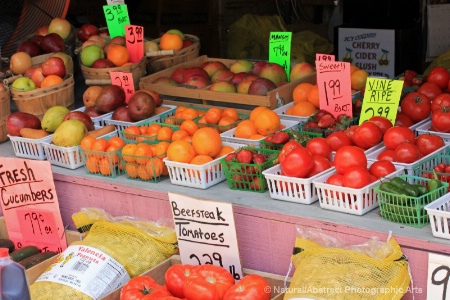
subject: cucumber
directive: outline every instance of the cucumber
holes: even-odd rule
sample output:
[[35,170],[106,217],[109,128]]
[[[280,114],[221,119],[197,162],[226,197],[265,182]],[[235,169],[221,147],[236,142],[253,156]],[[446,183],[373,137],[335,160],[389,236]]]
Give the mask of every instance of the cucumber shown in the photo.
[[36,254],[40,253],[40,249],[35,246],[30,245],[16,250],[11,253],[10,254],[11,259],[16,262],[18,262],[26,258]]
[[395,186],[399,188],[404,190],[407,194],[409,196],[415,197],[419,197],[419,191],[417,188],[406,181],[399,177],[394,177],[394,178],[390,180],[390,183]]
[[421,196],[428,193],[429,192],[427,187],[424,186],[419,184],[413,184],[413,186],[415,186],[419,191],[419,196]]
[[13,242],[11,240],[7,239],[0,239],[0,248],[7,248],[9,249],[9,253],[13,252],[15,250],[15,246]]
[[39,253],[28,257],[18,262],[26,268],[24,269],[28,269],[52,257],[56,255],[57,255],[57,253],[53,251],[49,251],[45,252]]

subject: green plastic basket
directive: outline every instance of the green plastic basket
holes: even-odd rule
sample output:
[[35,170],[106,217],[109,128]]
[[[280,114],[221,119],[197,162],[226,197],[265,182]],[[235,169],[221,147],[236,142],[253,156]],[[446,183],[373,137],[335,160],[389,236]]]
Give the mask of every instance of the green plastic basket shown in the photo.
[[235,190],[258,192],[264,192],[268,189],[265,177],[262,173],[265,170],[277,164],[279,151],[275,150],[251,147],[243,147],[239,149],[245,149],[265,155],[268,159],[262,164],[248,164],[236,162],[227,162],[224,157],[221,160],[221,164],[223,168],[229,188]]
[[[374,190],[377,194],[380,211],[380,216],[384,219],[397,223],[400,223],[409,226],[421,228],[429,224],[429,217],[424,207],[428,204],[432,202],[446,194],[448,186],[448,183],[443,183],[441,187],[433,191],[418,197],[413,197],[395,194],[380,190],[379,186],[375,187]],[[399,177],[413,184],[420,184],[426,186],[432,180],[416,176],[402,175]]]
[[[303,131],[293,130],[295,129],[290,130],[292,129],[284,131],[292,138],[293,138],[293,131],[297,132],[295,133],[297,134],[305,137],[305,141],[301,143],[305,147],[307,143],[310,139],[317,137],[322,137],[322,134],[314,132]],[[262,148],[274,150],[280,150],[283,148],[284,144],[278,144],[267,142],[263,139],[260,143]]]
[[221,133],[222,133],[231,129],[235,128],[241,121],[249,119],[250,115],[248,114],[238,112],[238,119],[236,122],[221,126],[216,124],[209,124],[199,123],[197,122],[201,119],[199,118],[194,121],[198,124],[199,128],[204,127],[211,127],[216,129]]
[[[152,143],[157,143],[162,141],[158,140],[155,136],[150,136],[138,134],[125,133],[125,129],[119,132],[119,136],[127,143],[145,142]],[[172,131],[180,130],[179,126],[168,124],[156,122],[151,122],[147,121],[149,122],[144,122],[139,124],[138,127],[144,126],[148,126],[152,124],[157,124],[161,126],[162,127],[168,127],[172,129]],[[170,142],[172,141],[168,141],[166,142]]]
[[120,156],[122,163],[122,167],[128,179],[146,182],[156,183],[168,177],[168,173],[167,168],[162,159],[166,157],[165,153],[158,156],[151,157],[149,156],[145,156],[125,155],[120,152]]
[[[420,165],[414,168],[413,171],[415,176],[429,178],[433,173],[433,171],[434,167],[441,163],[445,163],[446,165],[450,164],[450,155],[439,154],[435,154],[427,159]],[[436,172],[436,174],[441,181],[443,182],[450,183],[450,173]],[[448,191],[449,193],[450,191],[450,185]]]

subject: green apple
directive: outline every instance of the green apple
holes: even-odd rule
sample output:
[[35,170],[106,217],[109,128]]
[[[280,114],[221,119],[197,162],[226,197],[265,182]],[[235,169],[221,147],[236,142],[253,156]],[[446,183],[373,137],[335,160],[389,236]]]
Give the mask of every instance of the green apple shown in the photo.
[[145,41],[144,44],[144,53],[150,52],[152,51],[156,51],[160,50],[159,47],[159,46],[156,42],[152,41]]
[[185,36],[180,30],[176,29],[171,29],[166,32],[169,33],[170,33],[179,35],[182,39],[183,41],[185,38]]
[[23,92],[33,90],[36,88],[35,84],[30,78],[26,77],[21,77],[14,80],[14,82],[12,84],[12,90],[17,91]]
[[87,67],[91,67],[96,60],[104,58],[105,56],[103,49],[99,46],[95,44],[93,44],[88,46],[83,49],[82,50],[80,54],[82,66],[83,65]]

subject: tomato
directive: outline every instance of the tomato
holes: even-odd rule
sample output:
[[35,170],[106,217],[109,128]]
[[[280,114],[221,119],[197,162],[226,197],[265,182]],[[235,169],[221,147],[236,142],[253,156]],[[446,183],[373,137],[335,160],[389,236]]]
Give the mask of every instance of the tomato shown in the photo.
[[310,172],[307,176],[307,177],[311,177],[330,168],[331,168],[332,165],[329,159],[321,155],[315,155],[313,156],[314,166]]
[[333,151],[330,144],[329,143],[325,138],[321,137],[315,137],[317,138],[313,138],[307,142],[306,147],[311,153],[313,156],[316,155],[321,155],[329,159],[331,158],[332,151]]
[[380,129],[383,135],[386,131],[386,130],[393,126],[392,122],[387,119],[386,117],[380,116],[372,116],[368,121],[375,123]]
[[373,163],[372,164],[369,168],[369,173],[376,177],[376,178],[385,177],[389,174],[390,174],[396,170],[395,166],[391,161],[385,160],[380,160]]
[[255,274],[250,274],[243,277],[239,282],[228,289],[224,295],[223,300],[271,300],[271,291],[270,286],[267,280],[263,277],[259,275]]
[[385,133],[383,137],[383,141],[387,149],[395,150],[396,147],[400,144],[407,142],[414,144],[415,142],[415,136],[414,131],[407,127],[394,126],[394,127],[389,128]]
[[421,158],[422,156],[418,146],[417,145],[406,142],[397,146],[395,150],[394,151],[394,158],[395,162],[397,162],[409,164],[414,162]]
[[359,127],[359,125],[353,125],[351,126],[345,130],[343,131],[352,139],[354,133]]
[[285,144],[284,145],[281,150],[278,157],[278,162],[281,163],[282,163],[288,153],[289,153],[293,150],[299,147],[303,148],[303,146],[299,143],[294,140],[291,140]]
[[442,137],[436,135],[426,134],[420,134],[416,139],[416,143],[415,143],[419,148],[420,151],[423,156],[425,156],[444,146],[446,144],[445,143]]
[[394,162],[394,155],[395,151],[390,149],[386,149],[379,153],[376,159],[379,160],[387,160],[393,162]]
[[167,296],[171,296],[169,292],[165,287],[160,285],[152,278],[148,276],[136,276],[128,281],[124,286],[121,291],[120,296],[120,300],[159,300]]
[[431,102],[427,96],[418,92],[411,92],[404,97],[401,102],[401,111],[411,118],[414,123],[416,123],[425,119],[430,115],[431,111]]
[[345,187],[356,188],[356,189],[361,188],[367,185],[371,182],[371,175],[366,167],[353,167],[349,169],[343,174],[343,186]]
[[378,144],[382,141],[383,134],[380,128],[373,122],[368,121],[361,124],[358,129],[354,133],[352,139],[353,143],[357,146],[361,148],[366,150]]
[[444,93],[440,95],[433,100],[431,107],[432,112],[436,110],[440,110],[444,107],[450,107],[450,94],[446,93]]
[[432,126],[436,131],[446,133],[450,133],[450,107],[445,107],[440,110],[438,110],[434,111],[432,115],[431,122]]
[[430,82],[425,82],[418,88],[417,92],[418,92],[428,97],[429,100],[432,101],[439,95],[442,94],[442,90],[440,88],[436,83]]
[[334,158],[334,162],[337,173],[343,174],[349,169],[353,167],[362,167],[367,168],[367,159],[365,154],[363,150],[355,146],[344,146],[337,150]]
[[437,66],[432,68],[427,77],[427,82],[432,82],[437,84],[441,90],[447,88],[447,87],[449,83],[450,75],[447,69],[441,66]]
[[287,176],[301,178],[305,178],[310,172],[314,166],[314,161],[312,156],[309,150],[302,147],[298,147],[293,150],[288,154],[286,156],[284,160],[282,161],[280,166],[283,173]]
[[340,147],[353,145],[353,143],[350,137],[343,131],[336,131],[327,136],[326,139],[332,147],[333,151],[337,151]]
[[184,283],[187,277],[191,276],[199,266],[197,266],[186,264],[174,264],[168,268],[165,274],[165,283],[166,287],[171,294],[177,297],[182,298],[184,297],[183,290]]
[[328,177],[326,181],[327,184],[335,185],[339,186],[343,186],[343,175],[338,173],[336,174],[334,174]]
[[236,283],[232,275],[224,268],[219,266],[209,264],[205,265],[199,266],[194,274],[186,278],[183,289],[184,297],[188,300],[221,300],[228,289]]
[[447,165],[445,168],[444,172],[446,173],[450,173],[450,165]]
[[414,123],[406,114],[399,112],[398,112],[396,116],[396,119],[394,123],[394,126],[410,127],[410,126],[414,125]]

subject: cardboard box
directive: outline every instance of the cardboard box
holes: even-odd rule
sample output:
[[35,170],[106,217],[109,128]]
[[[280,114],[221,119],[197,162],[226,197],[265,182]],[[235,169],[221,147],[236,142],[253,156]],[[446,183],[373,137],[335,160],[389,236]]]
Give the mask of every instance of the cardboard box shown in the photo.
[[181,67],[188,68],[198,66],[204,62],[209,61],[222,61],[228,68],[235,60],[215,58],[210,58],[205,55],[155,73],[145,77],[141,78],[139,85],[140,89],[148,89],[153,90],[162,95],[201,100],[202,104],[210,104],[215,101],[219,105],[232,104],[239,105],[243,108],[251,109],[260,106],[265,106],[274,109],[278,107],[278,98],[282,99],[284,104],[292,102],[292,93],[295,87],[301,82],[308,82],[315,83],[317,73],[313,73],[296,81],[290,82],[267,93],[267,96],[247,95],[235,93],[229,93],[210,91],[207,87],[203,89],[197,89],[182,87],[176,87],[151,83],[159,77],[169,77],[176,69]]

